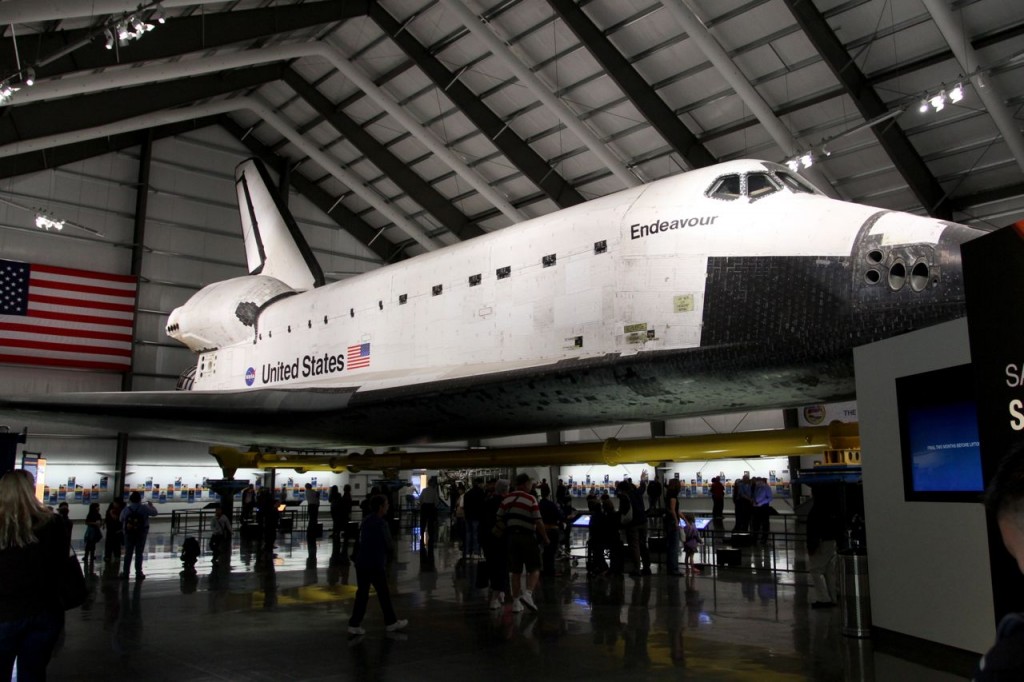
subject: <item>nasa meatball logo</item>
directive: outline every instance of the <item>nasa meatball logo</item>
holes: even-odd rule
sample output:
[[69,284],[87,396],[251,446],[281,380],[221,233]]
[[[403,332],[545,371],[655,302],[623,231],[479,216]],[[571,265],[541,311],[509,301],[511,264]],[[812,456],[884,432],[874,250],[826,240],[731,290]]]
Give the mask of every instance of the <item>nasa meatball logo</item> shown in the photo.
[[806,406],[803,411],[806,422],[812,425],[819,425],[824,422],[826,415],[826,410],[824,406],[820,405]]
[[255,383],[256,373],[255,368],[251,367],[247,369],[245,376],[245,382],[247,386],[251,386]]

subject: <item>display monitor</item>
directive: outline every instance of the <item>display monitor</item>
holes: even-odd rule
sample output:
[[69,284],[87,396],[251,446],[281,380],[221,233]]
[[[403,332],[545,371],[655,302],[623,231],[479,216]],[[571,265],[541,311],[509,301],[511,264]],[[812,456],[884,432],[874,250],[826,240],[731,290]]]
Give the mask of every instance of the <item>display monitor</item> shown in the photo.
[[[694,524],[697,530],[700,531],[706,529],[711,522],[712,518],[695,518]],[[684,527],[685,521],[680,519],[679,524],[680,528]]]
[[979,502],[984,488],[973,376],[971,365],[962,365],[920,374],[897,378],[896,383],[905,497],[906,501],[958,501]]
[[575,518],[572,524],[575,527],[589,527],[591,515],[589,514],[582,514]]

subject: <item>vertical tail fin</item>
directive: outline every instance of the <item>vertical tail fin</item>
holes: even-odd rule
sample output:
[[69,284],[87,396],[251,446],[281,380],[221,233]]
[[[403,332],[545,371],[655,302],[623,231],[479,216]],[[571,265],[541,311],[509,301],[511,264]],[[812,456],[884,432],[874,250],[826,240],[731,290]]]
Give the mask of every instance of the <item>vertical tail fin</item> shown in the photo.
[[265,166],[257,159],[248,159],[237,166],[235,173],[236,187],[249,274],[260,274],[276,278],[296,290],[307,290],[324,284],[324,275],[311,250],[286,207],[281,203]]

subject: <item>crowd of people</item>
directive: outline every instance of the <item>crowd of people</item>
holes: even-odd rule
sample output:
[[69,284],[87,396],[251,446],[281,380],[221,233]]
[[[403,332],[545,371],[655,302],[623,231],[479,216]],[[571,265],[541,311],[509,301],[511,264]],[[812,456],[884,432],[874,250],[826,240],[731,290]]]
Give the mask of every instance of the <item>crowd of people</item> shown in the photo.
[[[17,661],[19,679],[45,679],[45,669],[63,628],[65,606],[60,588],[72,545],[72,524],[65,504],[52,511],[37,500],[31,475],[18,469],[0,476],[0,678],[9,678]],[[561,480],[553,493],[545,479],[539,485],[526,473],[517,476],[511,489],[508,479],[476,480],[454,502],[465,527],[461,538],[464,561],[482,554],[490,609],[510,608],[512,612],[538,609],[534,594],[542,574],[554,573],[554,551],[569,531],[571,501]],[[700,540],[692,513],[679,510],[679,479],[662,483],[648,480],[645,472],[637,486],[629,478],[618,483],[614,500],[606,494],[589,496],[589,569],[595,573],[622,573],[628,564],[634,576],[650,575],[648,519],[661,518],[667,576],[699,573],[692,560]],[[390,503],[388,490],[373,489],[364,501],[354,555],[357,589],[347,631],[352,638],[362,637],[371,586],[378,598],[388,633],[404,630],[409,622],[397,616],[390,594],[391,571],[396,552],[388,522]],[[85,561],[94,563],[96,550],[104,536],[103,560],[118,565],[125,549],[120,577],[127,580],[134,559],[136,579],[143,580],[142,563],[150,520],[158,511],[135,491],[126,503],[115,499],[101,515],[98,503],[91,504],[85,520]],[[1008,458],[988,489],[988,506],[999,525],[1004,545],[1024,571],[1024,457]],[[977,679],[1004,679],[1000,674],[1024,670],[1021,657],[1024,616],[1010,613],[999,626],[998,641],[984,659]],[[749,517],[737,518],[737,527],[746,520],[756,534],[765,526],[759,509],[771,501],[767,480],[745,477],[737,486],[737,499],[749,502]],[[255,517],[270,548],[276,536],[278,503],[266,488],[255,495],[249,510],[243,493],[243,519]],[[354,502],[347,484],[343,495],[335,485],[329,498],[336,541],[348,530]],[[817,528],[833,525],[825,522],[829,509],[821,504],[809,519],[808,546],[813,556],[835,538]],[[212,546],[230,548],[231,525],[222,508],[215,511]],[[432,550],[438,541],[436,515],[424,514],[420,547]],[[420,494],[421,507],[438,504],[436,478]],[[682,572],[679,565],[680,548],[685,558]]]
[[649,481],[645,471],[638,486],[628,478],[616,484],[616,495],[614,499],[607,494],[587,496],[587,503],[590,516],[590,534],[588,548],[588,562],[591,572],[601,574],[623,574],[628,560],[631,566],[630,576],[638,577],[651,574],[650,544],[648,534],[651,525],[648,519],[661,519],[660,528],[665,555],[665,573],[670,576],[684,575],[679,566],[680,546],[685,554],[684,569],[689,574],[699,573],[693,558],[701,541],[693,515],[680,510],[678,500],[681,488],[679,479],[671,479],[664,486],[658,481]]

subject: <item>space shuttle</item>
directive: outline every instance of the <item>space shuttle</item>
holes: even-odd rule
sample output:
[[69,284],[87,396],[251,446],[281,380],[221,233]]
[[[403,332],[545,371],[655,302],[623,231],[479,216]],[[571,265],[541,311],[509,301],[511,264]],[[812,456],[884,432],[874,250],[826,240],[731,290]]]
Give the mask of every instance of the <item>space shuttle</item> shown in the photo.
[[30,413],[70,423],[103,424],[135,434],[213,443],[253,444],[297,449],[424,444],[843,400],[853,397],[853,347],[964,315],[960,245],[983,232],[951,222],[830,199],[786,166],[757,160],[735,160],[628,189],[329,285],[260,161],[247,160],[235,172],[248,275],[208,285],[170,314],[166,332],[196,353],[196,363],[181,391],[10,396],[0,397],[0,411]]

